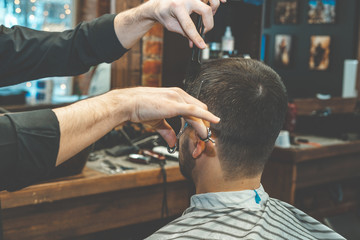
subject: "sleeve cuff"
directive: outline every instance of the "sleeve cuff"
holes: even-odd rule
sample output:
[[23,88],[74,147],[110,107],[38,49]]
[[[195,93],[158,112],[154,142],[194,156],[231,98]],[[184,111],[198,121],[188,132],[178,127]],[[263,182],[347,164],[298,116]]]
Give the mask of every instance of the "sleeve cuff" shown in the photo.
[[12,173],[15,168],[16,163],[17,159],[17,147],[16,149],[17,144],[15,130],[9,118],[5,116],[0,116],[0,173],[0,191],[6,189],[9,184],[9,180],[12,176],[11,172]]
[[6,115],[10,120],[16,131],[17,145],[16,149],[17,153],[17,159],[14,167],[7,190],[11,191],[19,189],[29,185],[37,181],[44,179],[55,167],[57,157],[59,148],[60,134],[59,124],[56,116],[52,110],[47,109],[45,110],[41,110],[21,113],[7,114]]
[[90,22],[93,26],[90,27],[91,31],[89,33],[89,39],[94,39],[94,43],[96,43],[95,51],[97,52],[97,56],[102,56],[105,58],[101,60],[108,63],[110,63],[120,58],[124,54],[129,50],[124,48],[118,39],[115,32],[114,25],[115,14],[105,14],[94,21]]

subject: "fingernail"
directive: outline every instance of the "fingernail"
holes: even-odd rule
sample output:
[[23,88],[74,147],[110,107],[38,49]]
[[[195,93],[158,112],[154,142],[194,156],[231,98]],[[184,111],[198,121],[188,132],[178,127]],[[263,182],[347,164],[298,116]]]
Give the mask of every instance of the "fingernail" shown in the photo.
[[206,48],[206,45],[204,41],[201,41],[200,44],[199,44],[202,49]]

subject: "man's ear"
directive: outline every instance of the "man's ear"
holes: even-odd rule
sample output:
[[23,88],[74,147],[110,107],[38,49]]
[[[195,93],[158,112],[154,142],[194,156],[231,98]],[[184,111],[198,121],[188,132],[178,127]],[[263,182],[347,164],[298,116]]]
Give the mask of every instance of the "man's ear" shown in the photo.
[[195,160],[196,159],[204,152],[205,148],[205,144],[206,144],[205,142],[200,140],[201,139],[197,139],[196,145],[193,151],[192,156]]

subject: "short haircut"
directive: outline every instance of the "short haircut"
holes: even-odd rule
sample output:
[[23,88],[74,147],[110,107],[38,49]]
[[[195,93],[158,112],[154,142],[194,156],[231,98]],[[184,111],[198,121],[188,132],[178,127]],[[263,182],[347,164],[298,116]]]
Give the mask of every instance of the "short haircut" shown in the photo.
[[215,60],[203,63],[198,76],[193,83],[189,83],[188,93],[196,97],[207,105],[209,110],[221,118],[220,124],[212,124],[211,128],[217,139],[216,143],[221,164],[222,169],[226,178],[231,179],[238,177],[252,177],[257,175],[262,172],[265,164],[273,149],[275,141],[279,133],[282,128],[287,110],[287,96],[286,89],[280,77],[276,72],[266,65],[256,60],[239,58],[228,58]]

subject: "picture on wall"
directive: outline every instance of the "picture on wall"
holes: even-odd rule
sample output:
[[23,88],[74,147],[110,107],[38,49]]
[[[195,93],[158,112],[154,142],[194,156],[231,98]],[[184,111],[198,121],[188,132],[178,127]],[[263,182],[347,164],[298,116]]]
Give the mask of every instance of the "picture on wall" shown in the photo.
[[275,7],[275,24],[296,24],[297,22],[298,2],[297,0],[277,0]]
[[327,70],[329,66],[330,45],[331,37],[329,36],[311,36],[310,57],[309,62],[309,66],[311,70]]
[[336,12],[335,7],[336,9],[336,0],[309,0],[308,3],[309,4],[308,21],[309,24],[322,24],[335,23],[335,18]]
[[275,35],[275,64],[277,67],[286,68],[290,66],[292,57],[291,58],[292,52],[292,36],[290,35]]

